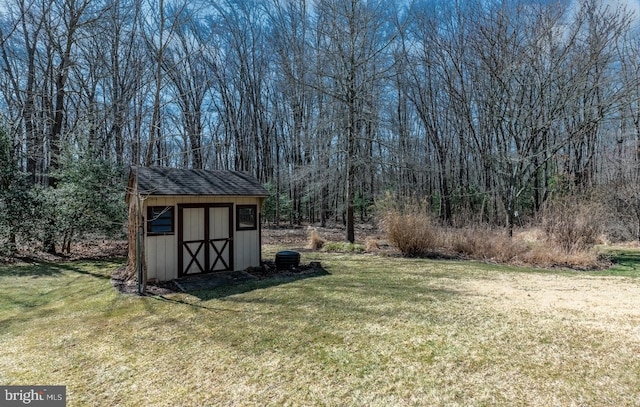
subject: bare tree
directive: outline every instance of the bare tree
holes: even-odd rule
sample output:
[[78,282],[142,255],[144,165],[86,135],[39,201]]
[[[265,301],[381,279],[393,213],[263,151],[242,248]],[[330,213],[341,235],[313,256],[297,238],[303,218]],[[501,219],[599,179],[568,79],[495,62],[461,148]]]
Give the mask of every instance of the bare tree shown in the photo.
[[145,54],[139,36],[140,21],[142,9],[142,0],[113,0],[102,23],[106,35],[101,36],[103,47],[109,49],[104,58],[108,69],[105,86],[107,98],[105,105],[108,126],[106,130],[106,143],[113,146],[116,164],[126,164],[125,151],[129,146],[131,151],[129,162],[138,164],[139,157],[135,150],[139,136],[138,132],[130,127],[138,128],[132,106],[136,94],[143,92],[141,84],[143,68],[145,64]]
[[370,98],[372,87],[377,87],[384,74],[388,71],[385,53],[395,38],[395,34],[388,35],[390,12],[387,2],[366,2],[358,0],[320,0],[317,5],[318,20],[316,28],[324,39],[320,52],[327,54],[329,65],[316,74],[330,80],[331,88],[321,89],[343,104],[344,116],[338,117],[344,129],[344,149],[345,171],[346,240],[354,243],[354,207],[356,192],[358,188],[358,171],[362,168],[361,153],[361,142],[366,136],[366,123],[374,121],[373,112],[367,110],[367,102]]
[[38,86],[41,81],[41,74],[38,70],[38,60],[41,50],[40,42],[43,36],[46,14],[51,7],[52,0],[40,2],[28,2],[24,0],[17,0],[11,4],[8,4],[4,21],[7,25],[0,28],[0,41],[3,66],[8,86],[4,89],[11,89],[11,92],[4,92],[6,106],[14,113],[9,115],[14,123],[21,123],[24,127],[26,170],[29,174],[32,183],[40,182],[44,170],[44,139],[40,136],[44,131],[39,122],[38,105]]
[[204,168],[202,137],[203,127],[202,109],[205,98],[212,84],[209,66],[205,58],[205,47],[210,35],[206,26],[199,24],[193,14],[195,10],[185,8],[176,11],[174,24],[178,25],[175,36],[167,50],[162,65],[175,91],[175,99],[181,112],[185,143],[184,160],[193,168],[200,169]]
[[103,5],[89,0],[59,0],[52,3],[52,8],[45,21],[44,28],[47,38],[47,44],[51,49],[50,57],[52,80],[52,95],[50,116],[51,124],[48,137],[50,151],[49,160],[49,185],[55,187],[57,183],[55,172],[59,167],[59,157],[61,150],[61,140],[65,118],[65,105],[67,94],[67,81],[69,77],[69,72],[74,62],[76,45],[82,29],[94,24],[100,17]]
[[179,28],[179,21],[172,17],[180,15],[182,10],[186,7],[184,3],[175,7],[167,7],[165,0],[157,0],[157,3],[149,4],[149,9],[156,11],[154,15],[148,13],[146,19],[142,21],[143,26],[141,31],[144,38],[150,60],[153,64],[153,82],[152,111],[148,131],[148,142],[144,160],[144,165],[167,165],[170,157],[167,150],[167,142],[163,133],[163,119],[162,115],[166,90],[166,83],[164,66],[168,50]]

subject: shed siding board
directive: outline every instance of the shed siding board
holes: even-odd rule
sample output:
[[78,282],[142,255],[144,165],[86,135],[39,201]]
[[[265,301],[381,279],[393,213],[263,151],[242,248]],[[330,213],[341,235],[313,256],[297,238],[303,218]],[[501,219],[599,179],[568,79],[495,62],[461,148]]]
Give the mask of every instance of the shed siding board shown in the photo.
[[154,236],[153,239],[146,239],[147,245],[147,267],[148,273],[147,275],[149,279],[155,279],[162,281],[172,278],[174,263],[173,261],[175,249],[172,249],[174,239],[170,236]]
[[251,266],[256,266],[260,264],[259,254],[260,252],[258,235],[257,231],[236,231],[235,239],[237,243],[235,247],[235,253],[236,257],[237,269],[245,269]]
[[[178,204],[196,204],[229,203],[234,205],[230,210],[230,216],[233,220],[231,225],[234,235],[233,249],[234,253],[234,270],[243,270],[251,266],[258,266],[260,262],[260,249],[259,230],[239,231],[235,230],[235,205],[257,205],[257,212],[261,212],[261,197],[227,196],[151,196],[144,197],[142,213],[146,215],[148,206],[173,206],[175,215],[174,222],[174,234],[161,236],[146,236],[147,225],[145,221],[145,259],[147,267],[147,278],[162,281],[170,280],[178,277]],[[202,208],[199,214],[189,213],[188,209],[195,208],[184,208],[188,215],[183,222],[189,222],[189,226],[185,226],[184,234],[184,240],[199,239],[204,235],[204,216]],[[217,217],[215,222],[220,222],[228,228],[230,219],[221,220],[222,208],[211,208],[218,209],[211,212],[211,217]],[[198,256],[200,262],[204,265],[204,255],[202,251]],[[218,227],[211,230],[218,234]]]
[[[147,225],[145,221],[145,253],[147,268],[147,278],[162,281],[169,280],[177,277],[175,270],[175,265],[177,262],[177,241],[175,233],[172,235],[146,236],[146,231]],[[146,208],[150,206],[174,206],[173,200],[162,197],[153,197],[155,198],[145,200],[143,213],[145,217],[147,213]]]

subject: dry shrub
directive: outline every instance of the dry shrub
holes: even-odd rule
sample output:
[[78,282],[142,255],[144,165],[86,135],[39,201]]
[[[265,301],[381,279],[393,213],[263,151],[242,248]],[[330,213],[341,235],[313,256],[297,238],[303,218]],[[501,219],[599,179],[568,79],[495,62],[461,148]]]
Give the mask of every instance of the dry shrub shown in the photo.
[[312,229],[309,235],[308,242],[308,248],[314,250],[320,250],[324,245],[326,241],[320,236],[316,229]]
[[554,243],[567,254],[583,252],[590,249],[599,242],[603,227],[603,212],[600,206],[594,203],[589,203],[577,201],[574,197],[565,197],[550,204],[546,210],[543,220],[543,225],[547,238]]
[[431,218],[428,214],[422,213],[418,210],[411,210],[403,213],[398,210],[389,210],[383,215],[381,227],[386,231],[389,242],[398,248],[403,255],[409,257],[417,257],[426,255],[433,252],[438,246],[438,234]]
[[432,254],[440,245],[441,237],[436,223],[429,213],[429,205],[427,201],[414,198],[403,201],[399,201],[388,192],[384,197],[376,202],[376,210],[381,228],[386,232],[386,237],[390,244],[398,248],[404,257],[418,257]]

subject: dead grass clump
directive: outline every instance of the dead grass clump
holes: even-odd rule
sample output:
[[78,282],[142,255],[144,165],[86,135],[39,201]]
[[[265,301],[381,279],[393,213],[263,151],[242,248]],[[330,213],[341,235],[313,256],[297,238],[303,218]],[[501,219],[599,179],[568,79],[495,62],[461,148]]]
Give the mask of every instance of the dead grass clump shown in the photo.
[[472,258],[490,260],[507,263],[518,261],[529,249],[525,242],[509,238],[507,234],[503,231],[492,230],[487,228],[465,228],[451,231],[450,246],[455,252],[460,253]]
[[380,250],[380,246],[377,240],[373,238],[369,237],[368,236],[365,240],[364,245],[365,247],[365,251],[370,252],[372,252]]
[[318,250],[322,249],[322,248],[326,242],[319,234],[316,229],[312,229],[310,233],[308,239],[308,248],[312,250]]
[[537,227],[528,227],[522,229],[514,230],[514,239],[522,241],[531,244],[538,244],[547,240],[545,232],[541,228]]
[[548,268],[560,267],[581,270],[592,270],[599,269],[607,265],[604,260],[594,250],[583,250],[567,253],[561,248],[548,241],[541,244],[532,246],[521,258],[522,263],[539,267]]

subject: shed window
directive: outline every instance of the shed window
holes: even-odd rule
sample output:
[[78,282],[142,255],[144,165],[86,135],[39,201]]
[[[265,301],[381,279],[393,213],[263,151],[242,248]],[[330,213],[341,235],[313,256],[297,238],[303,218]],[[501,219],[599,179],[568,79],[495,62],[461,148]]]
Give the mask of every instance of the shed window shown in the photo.
[[257,230],[257,205],[236,205],[236,230]]
[[174,234],[174,206],[152,206],[148,207],[147,228],[147,235],[167,235]]

